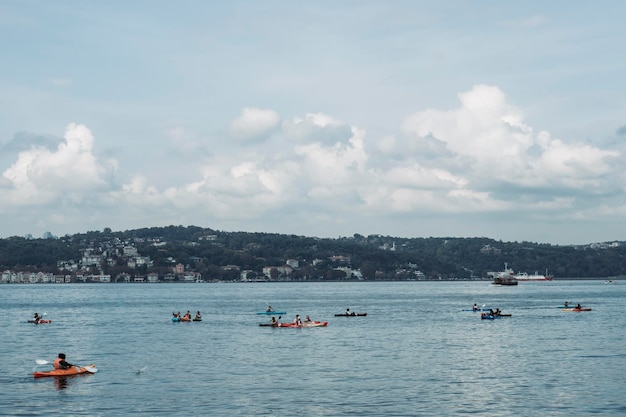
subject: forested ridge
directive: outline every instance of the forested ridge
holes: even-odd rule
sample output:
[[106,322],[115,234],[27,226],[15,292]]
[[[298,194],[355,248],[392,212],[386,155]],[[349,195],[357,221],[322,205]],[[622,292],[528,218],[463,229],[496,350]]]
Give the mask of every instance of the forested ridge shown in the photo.
[[[108,227],[102,231],[94,231],[55,238],[37,239],[18,237],[0,239],[0,270],[40,271],[58,273],[65,265],[80,264],[86,250],[101,254],[106,261],[96,267],[103,273],[115,274],[125,272],[132,274],[169,271],[175,263],[184,264],[189,269],[197,271],[204,277],[223,280],[239,280],[242,270],[261,276],[264,267],[284,265],[288,260],[296,260],[298,265],[290,276],[291,280],[326,280],[349,279],[341,267],[360,271],[364,280],[380,280],[413,279],[417,270],[427,279],[469,279],[487,276],[488,272],[502,270],[506,264],[517,272],[549,273],[557,279],[574,278],[598,278],[626,276],[626,245],[622,242],[592,243],[587,245],[567,246],[528,242],[506,242],[485,238],[463,238],[447,237],[407,238],[376,235],[364,236],[359,234],[334,239],[269,233],[227,232],[192,226],[167,226],[113,232]],[[150,264],[132,268],[128,267],[124,251],[128,247],[136,248],[137,254],[150,259]]]

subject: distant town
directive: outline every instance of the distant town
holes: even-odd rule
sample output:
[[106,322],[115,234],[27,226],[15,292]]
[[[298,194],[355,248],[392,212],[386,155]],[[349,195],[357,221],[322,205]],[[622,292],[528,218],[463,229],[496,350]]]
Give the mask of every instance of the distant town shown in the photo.
[[401,238],[376,235],[365,236],[357,235],[333,239],[263,233],[223,232],[191,226],[171,226],[115,232],[107,228],[103,231],[57,237],[48,233],[38,240],[31,237],[14,237],[0,240],[1,284],[124,283],[288,282],[323,281],[375,281],[489,280],[507,264],[519,271],[554,275],[556,279],[579,278],[620,278],[626,275],[625,247],[621,242],[594,243],[582,246],[559,246],[526,242],[503,242],[485,238]]

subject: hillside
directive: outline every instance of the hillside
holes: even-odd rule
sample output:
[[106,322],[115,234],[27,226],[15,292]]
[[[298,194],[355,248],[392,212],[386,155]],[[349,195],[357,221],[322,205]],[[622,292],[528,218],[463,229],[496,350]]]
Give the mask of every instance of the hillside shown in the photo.
[[121,277],[150,276],[173,281],[198,279],[235,281],[244,280],[331,280],[354,279],[370,280],[475,279],[485,278],[488,272],[503,269],[505,263],[516,271],[549,273],[557,279],[572,278],[602,278],[626,275],[626,246],[620,242],[579,246],[563,246],[526,242],[504,242],[486,238],[404,238],[376,235],[367,236],[357,235],[334,239],[264,233],[227,232],[192,226],[167,226],[114,232],[108,229],[64,236],[59,238],[31,239],[15,237],[0,240],[0,270],[8,274],[35,272],[66,276],[109,275],[114,282]]

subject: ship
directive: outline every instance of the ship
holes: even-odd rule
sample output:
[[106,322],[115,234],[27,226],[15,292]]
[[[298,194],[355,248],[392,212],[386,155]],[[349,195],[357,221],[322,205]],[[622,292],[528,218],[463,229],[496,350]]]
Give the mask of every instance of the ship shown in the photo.
[[487,274],[493,276],[493,284],[500,285],[508,285],[506,286],[518,285],[518,281],[512,269],[508,268],[508,266],[505,262],[505,270],[498,272],[490,272]]
[[[525,272],[519,273],[515,273],[513,269],[509,268],[507,263],[505,263],[505,267],[503,271],[497,272],[488,272],[488,275],[494,277],[494,283],[501,284],[502,281],[510,281],[514,280],[517,281],[513,284],[507,284],[510,285],[516,285],[518,281],[552,281],[554,277],[552,275],[548,275],[547,270],[545,275],[539,274],[537,271],[533,274],[529,274]],[[496,282],[497,279],[500,282]]]
[[514,277],[519,281],[552,281],[554,277],[552,275],[548,275],[547,270],[545,275],[539,274],[540,273],[536,272],[533,274],[529,274],[525,272],[521,273],[514,274]]

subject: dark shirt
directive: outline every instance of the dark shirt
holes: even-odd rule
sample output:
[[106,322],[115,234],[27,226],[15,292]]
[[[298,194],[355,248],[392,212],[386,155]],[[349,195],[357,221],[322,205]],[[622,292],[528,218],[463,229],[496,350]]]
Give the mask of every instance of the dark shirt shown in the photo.
[[59,369],[68,369],[74,366],[75,365],[71,364],[64,360],[61,360],[59,363]]

